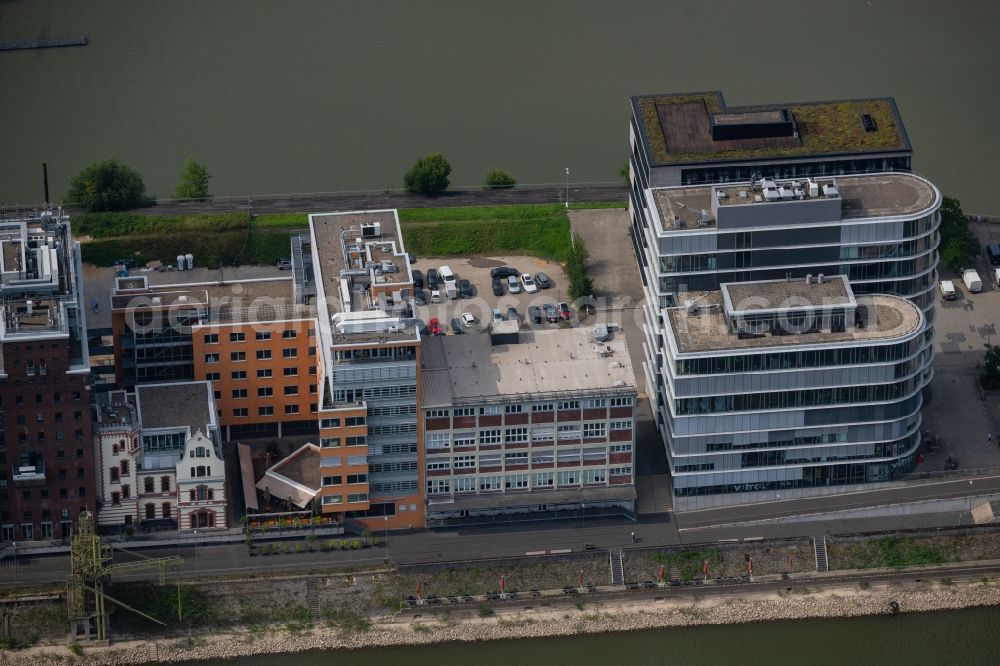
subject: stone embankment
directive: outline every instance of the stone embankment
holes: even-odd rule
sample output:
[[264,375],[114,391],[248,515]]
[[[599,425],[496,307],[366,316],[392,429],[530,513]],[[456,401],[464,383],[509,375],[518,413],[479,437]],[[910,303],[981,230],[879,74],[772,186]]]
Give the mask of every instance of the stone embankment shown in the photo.
[[595,633],[630,631],[709,624],[729,624],[809,618],[848,617],[1000,605],[1000,584],[995,582],[955,583],[944,581],[939,584],[924,583],[922,587],[904,590],[892,586],[815,588],[811,591],[797,589],[726,596],[698,596],[666,593],[655,600],[619,600],[591,601],[574,606],[563,604],[519,610],[505,609],[496,616],[402,615],[377,621],[367,630],[348,632],[326,626],[292,632],[278,626],[264,631],[225,633],[186,639],[120,643],[107,648],[86,648],[81,655],[72,655],[67,648],[37,648],[4,654],[3,663],[15,666],[37,666],[66,662],[103,666],[196,660],[213,660],[263,654],[288,653],[307,650],[426,644],[439,642],[502,640]]

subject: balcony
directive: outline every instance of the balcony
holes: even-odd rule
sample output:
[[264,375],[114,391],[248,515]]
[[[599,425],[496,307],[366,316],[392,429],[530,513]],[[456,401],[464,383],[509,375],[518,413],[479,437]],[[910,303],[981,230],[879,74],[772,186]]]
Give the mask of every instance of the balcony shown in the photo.
[[43,463],[39,462],[33,465],[24,465],[17,467],[13,475],[13,481],[18,484],[29,485],[45,482],[45,471]]

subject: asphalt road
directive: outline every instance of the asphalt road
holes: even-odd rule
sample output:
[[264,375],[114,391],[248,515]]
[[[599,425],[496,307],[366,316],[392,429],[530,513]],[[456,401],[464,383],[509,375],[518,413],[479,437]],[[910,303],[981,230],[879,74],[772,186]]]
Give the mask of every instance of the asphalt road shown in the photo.
[[[334,193],[227,197],[214,198],[205,202],[182,202],[166,201],[147,208],[135,209],[131,212],[148,215],[176,215],[218,212],[249,212],[251,208],[254,214],[374,209],[556,203],[565,203],[567,194],[566,188],[555,185],[519,186],[509,190],[455,190],[436,196],[428,196],[395,191],[391,192]],[[624,184],[585,184],[575,185],[571,183],[569,189],[569,202],[593,202],[626,201],[629,187]]]

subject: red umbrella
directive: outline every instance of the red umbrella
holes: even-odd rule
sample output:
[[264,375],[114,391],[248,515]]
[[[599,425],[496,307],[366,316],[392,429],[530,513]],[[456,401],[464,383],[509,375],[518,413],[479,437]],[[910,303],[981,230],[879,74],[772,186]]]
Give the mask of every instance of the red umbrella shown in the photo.
[[501,593],[505,593],[506,585],[505,576],[501,575],[499,582],[500,589]]
[[658,579],[661,584],[664,580],[665,573],[665,569],[664,565],[661,564],[659,568],[658,575]]
[[421,583],[418,581],[416,585],[416,596],[419,597],[421,596],[421,592],[422,586],[421,588]]
[[709,564],[707,560],[705,560],[703,564],[703,574],[706,578],[707,579],[709,572]]
[[753,559],[752,556],[749,560],[748,567],[750,576],[754,575],[753,574]]

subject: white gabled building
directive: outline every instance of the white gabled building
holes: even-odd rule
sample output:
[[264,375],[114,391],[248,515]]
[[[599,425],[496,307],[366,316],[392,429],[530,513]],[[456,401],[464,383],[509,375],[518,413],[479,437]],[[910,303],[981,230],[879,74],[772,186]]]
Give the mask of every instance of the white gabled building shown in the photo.
[[212,438],[198,430],[186,442],[182,457],[176,462],[177,516],[179,529],[189,529],[218,527],[223,528],[227,527],[227,504],[225,484],[225,464]]

